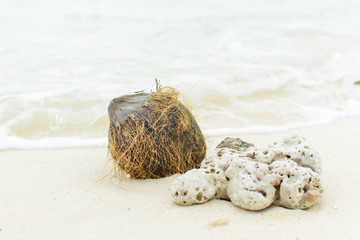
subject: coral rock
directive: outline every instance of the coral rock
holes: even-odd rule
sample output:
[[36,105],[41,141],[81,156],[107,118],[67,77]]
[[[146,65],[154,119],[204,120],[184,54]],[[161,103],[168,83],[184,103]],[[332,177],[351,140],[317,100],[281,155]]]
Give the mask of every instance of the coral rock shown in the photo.
[[271,177],[268,164],[266,164],[252,161],[245,158],[244,159],[238,158],[240,159],[234,159],[232,163],[226,171],[226,176],[230,179],[228,189],[227,187],[227,192],[233,204],[242,208],[250,210],[260,210],[270,206],[273,202],[276,190],[272,184]]
[[214,183],[214,179],[212,175],[207,173],[205,169],[194,169],[189,171],[185,174],[179,177],[173,182],[172,193],[173,198],[176,203],[182,205],[191,205],[195,203],[202,203],[206,202],[214,197],[216,193],[216,187]]
[[320,176],[309,168],[297,166],[295,162],[288,160],[286,161],[276,161],[270,164],[271,173],[275,180],[275,185],[278,189],[277,195],[274,204],[282,206],[289,208],[294,208],[305,209],[311,206],[315,203],[321,198],[322,190],[319,185],[320,181]]
[[[305,209],[310,207],[320,200],[322,196],[322,189],[320,183],[321,159],[317,151],[309,147],[304,138],[295,135],[278,142],[270,143],[265,149],[258,149],[253,146],[248,146],[239,150],[228,138],[224,142],[231,142],[225,147],[222,145],[217,149],[215,154],[209,157],[202,162],[200,169],[195,169],[188,172],[174,180],[172,187],[172,195],[176,203],[182,205],[190,205],[196,203],[203,203],[213,198],[217,198],[230,200],[235,205],[242,208],[250,210],[261,210],[273,204],[293,209]],[[205,193],[200,191],[205,188]],[[197,195],[201,193],[200,197]]]

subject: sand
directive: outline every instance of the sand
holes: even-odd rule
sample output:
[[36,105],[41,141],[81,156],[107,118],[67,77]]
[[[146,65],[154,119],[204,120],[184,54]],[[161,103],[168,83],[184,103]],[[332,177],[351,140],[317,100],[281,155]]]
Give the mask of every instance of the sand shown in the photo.
[[[301,128],[274,134],[250,135],[241,135],[243,139],[261,146],[275,139],[279,139],[294,133],[305,137],[311,145],[319,151],[323,160],[322,184],[325,190],[323,199],[309,210],[289,210],[275,205],[263,211],[253,212],[237,208],[229,202],[221,200],[213,200],[205,204],[187,207],[174,205],[168,192],[175,176],[154,180],[137,180],[125,179],[121,184],[118,178],[108,178],[102,179],[106,156],[106,148],[82,149],[7,151],[0,152],[0,240],[29,239],[183,239],[358,239],[360,235],[360,179],[359,175],[360,163],[360,118],[338,120],[333,124]],[[206,139],[212,149],[223,137]]]

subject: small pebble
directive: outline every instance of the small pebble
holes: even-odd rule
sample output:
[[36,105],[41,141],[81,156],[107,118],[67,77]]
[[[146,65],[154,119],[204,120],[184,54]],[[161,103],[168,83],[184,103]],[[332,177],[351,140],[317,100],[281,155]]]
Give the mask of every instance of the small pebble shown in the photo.
[[220,219],[213,221],[210,225],[211,227],[215,227],[220,226],[227,225],[229,221],[226,219]]

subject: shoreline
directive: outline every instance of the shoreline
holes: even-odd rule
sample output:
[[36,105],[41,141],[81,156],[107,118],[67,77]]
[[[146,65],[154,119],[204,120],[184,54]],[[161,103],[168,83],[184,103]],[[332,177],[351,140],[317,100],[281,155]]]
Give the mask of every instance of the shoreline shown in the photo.
[[[19,150],[41,150],[64,149],[75,149],[102,148],[107,146],[108,137],[89,138],[71,137],[51,137],[36,139],[27,139],[19,137],[8,136],[6,137],[0,138],[1,145],[0,146],[0,152],[4,151]],[[281,126],[275,126],[257,125],[238,128],[223,128],[202,130],[204,137],[210,139],[215,138],[219,138],[223,136],[232,136],[255,135],[276,134],[286,132],[292,132],[299,129],[333,124],[344,119],[360,119],[360,116],[354,116],[350,117],[345,117],[339,118],[326,122],[299,123]]]
[[[260,147],[264,146],[269,142],[294,134],[305,137],[310,146],[318,150],[322,159],[323,168],[321,178],[324,190],[323,200],[307,210],[291,210],[276,206],[272,206],[262,211],[254,212],[241,209],[224,200],[213,200],[205,204],[189,206],[179,206],[172,202],[170,191],[171,184],[176,175],[161,179],[138,180],[126,179],[119,183],[119,178],[102,177],[107,173],[104,169],[106,162],[107,147],[21,150],[0,150],[0,239],[141,239],[196,239],[200,238],[211,239],[339,239],[356,239],[360,234],[357,224],[360,220],[360,207],[358,203],[360,182],[358,175],[360,150],[360,118],[344,118],[329,124],[297,128],[275,133],[232,135],[237,136]],[[210,152],[225,136],[206,138]]]

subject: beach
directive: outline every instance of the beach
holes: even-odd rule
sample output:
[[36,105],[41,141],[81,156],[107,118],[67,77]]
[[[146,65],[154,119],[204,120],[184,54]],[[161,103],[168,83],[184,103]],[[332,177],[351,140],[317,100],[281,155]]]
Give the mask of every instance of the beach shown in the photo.
[[[359,177],[360,157],[360,48],[359,44],[360,34],[359,1],[300,1],[202,0],[184,1],[112,0],[98,1],[46,0],[42,1],[2,0],[0,12],[0,240],[33,239],[294,239],[358,239],[360,235]],[[119,96],[140,93],[153,93],[159,86],[172,87],[179,91],[179,100],[190,109],[206,139],[209,153],[227,136],[239,137],[261,148],[268,143],[296,134],[305,138],[313,149],[318,150],[323,161],[322,182],[324,192],[323,199],[308,210],[291,210],[276,206],[257,212],[244,210],[225,200],[213,200],[205,204],[186,207],[175,205],[169,191],[176,175],[161,179],[136,180],[109,175],[113,163],[106,165],[109,123],[108,108],[110,102]]]
[[[276,206],[272,206],[266,210],[253,212],[241,209],[224,200],[213,200],[205,204],[189,206],[179,206],[172,202],[170,191],[171,183],[178,175],[161,179],[135,180],[126,178],[121,182],[118,177],[104,177],[108,172],[106,165],[107,147],[95,148],[27,150],[9,150],[0,152],[0,240],[27,239],[357,239],[360,235],[360,211],[359,198],[360,178],[358,177],[360,165],[360,118],[344,118],[330,124],[297,128],[282,132],[267,134],[249,134],[237,136],[260,147],[270,142],[293,134],[297,134],[306,138],[310,146],[318,150],[322,158],[323,168],[321,178],[324,191],[323,199],[308,210],[291,210]],[[225,136],[206,138],[210,152]]]

